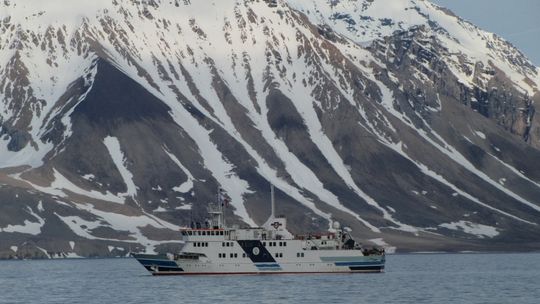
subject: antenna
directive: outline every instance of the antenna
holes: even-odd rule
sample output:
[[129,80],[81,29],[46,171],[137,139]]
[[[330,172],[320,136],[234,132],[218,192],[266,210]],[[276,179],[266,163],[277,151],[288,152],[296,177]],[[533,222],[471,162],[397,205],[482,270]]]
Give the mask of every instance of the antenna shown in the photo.
[[274,218],[275,218],[275,207],[274,190],[274,186],[275,185],[271,184],[271,217]]

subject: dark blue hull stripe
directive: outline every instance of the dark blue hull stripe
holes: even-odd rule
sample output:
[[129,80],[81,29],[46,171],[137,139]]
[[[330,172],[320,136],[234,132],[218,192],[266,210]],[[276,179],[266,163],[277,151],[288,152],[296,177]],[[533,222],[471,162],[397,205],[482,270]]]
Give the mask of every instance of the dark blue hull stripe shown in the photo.
[[144,265],[152,265],[161,266],[178,267],[178,265],[173,261],[165,260],[161,260],[143,259],[138,259],[139,262]]
[[[181,272],[185,271],[181,268],[179,267],[157,267],[158,272]],[[152,273],[156,273],[156,269],[152,266],[144,266],[146,269]]]
[[371,266],[380,265],[384,265],[384,262],[379,261],[375,261],[373,262],[335,262],[335,265],[338,266]]
[[280,265],[278,264],[256,264],[257,267],[262,267],[260,268],[269,267],[278,267],[279,269]]
[[379,272],[383,270],[384,269],[384,265],[379,265],[377,266],[362,266],[360,267],[356,266],[352,266],[348,268],[352,271],[379,271]]

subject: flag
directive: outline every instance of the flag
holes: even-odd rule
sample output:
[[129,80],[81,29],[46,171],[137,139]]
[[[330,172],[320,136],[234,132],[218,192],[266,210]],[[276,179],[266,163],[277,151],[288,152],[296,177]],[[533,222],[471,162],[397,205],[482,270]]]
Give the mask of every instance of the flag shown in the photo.
[[229,204],[231,200],[230,196],[228,195],[224,189],[220,188],[219,191],[218,197],[222,207],[228,207]]

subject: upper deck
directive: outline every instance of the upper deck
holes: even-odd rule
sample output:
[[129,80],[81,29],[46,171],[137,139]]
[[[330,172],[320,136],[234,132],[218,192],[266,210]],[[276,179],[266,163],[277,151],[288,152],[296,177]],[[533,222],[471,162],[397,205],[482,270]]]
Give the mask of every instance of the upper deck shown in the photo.
[[310,250],[336,249],[341,248],[341,243],[334,233],[297,235],[290,238],[283,238],[272,231],[260,227],[255,228],[243,228],[239,229],[229,228],[223,229],[209,228],[197,229],[189,228],[181,230],[183,240],[188,243],[193,242],[214,242],[229,241],[248,240],[269,241],[279,240],[288,241],[300,241],[305,249]]

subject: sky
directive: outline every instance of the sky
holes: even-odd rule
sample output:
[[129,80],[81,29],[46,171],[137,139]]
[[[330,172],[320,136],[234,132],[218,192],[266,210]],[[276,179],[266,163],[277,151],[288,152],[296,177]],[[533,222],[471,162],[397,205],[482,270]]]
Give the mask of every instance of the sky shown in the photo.
[[483,29],[497,34],[510,42],[524,53],[536,66],[540,66],[540,0],[429,0],[432,2],[450,9],[457,15]]

